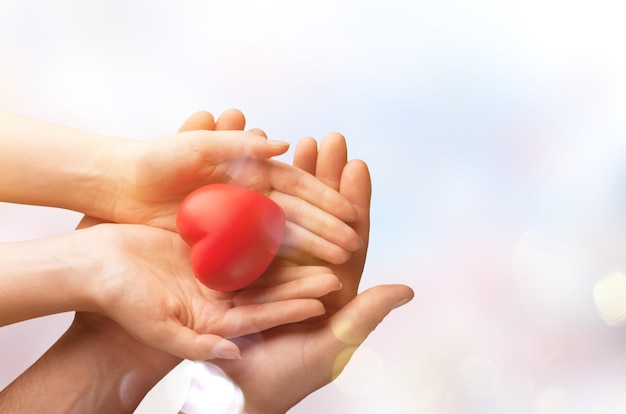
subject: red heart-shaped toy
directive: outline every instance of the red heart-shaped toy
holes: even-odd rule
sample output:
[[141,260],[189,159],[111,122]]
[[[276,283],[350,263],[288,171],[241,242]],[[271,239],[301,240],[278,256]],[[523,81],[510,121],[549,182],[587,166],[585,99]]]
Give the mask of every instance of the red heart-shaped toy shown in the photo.
[[178,211],[176,224],[180,236],[192,249],[192,267],[196,276],[203,284],[212,289],[222,291],[234,291],[252,283],[267,269],[278,251],[285,229],[286,221],[284,212],[276,203],[261,194],[243,187],[229,184],[213,184],[201,187],[190,193],[182,202]]

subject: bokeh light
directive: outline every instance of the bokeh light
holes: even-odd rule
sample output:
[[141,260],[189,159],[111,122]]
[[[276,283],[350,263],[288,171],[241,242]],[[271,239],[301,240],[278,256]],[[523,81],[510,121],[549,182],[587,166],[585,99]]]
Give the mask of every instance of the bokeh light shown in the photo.
[[[338,364],[353,356],[336,383],[309,396],[290,412],[297,414],[332,412],[420,414],[577,414],[626,412],[625,282],[626,210],[626,51],[625,5],[616,0],[440,1],[344,1],[288,2],[283,0],[84,2],[76,0],[0,1],[0,109],[95,132],[141,140],[174,132],[187,116],[201,108],[216,113],[234,106],[244,110],[250,127],[261,127],[272,138],[294,142],[305,135],[320,137],[336,129],[347,137],[351,158],[365,159],[373,175],[371,243],[362,288],[384,283],[408,283],[417,292],[413,302],[393,312],[358,351],[348,350]],[[0,384],[6,385],[41,354],[65,328],[72,317],[66,313],[0,329]],[[71,230],[79,218],[75,212],[0,204],[3,241],[34,238]],[[187,395],[178,386],[173,395],[161,388],[181,380],[174,372],[143,401],[166,414]]]
[[616,326],[622,324],[626,319],[626,275],[620,272],[616,272],[607,276],[595,284],[593,290],[593,297],[600,316],[605,323],[612,326]]

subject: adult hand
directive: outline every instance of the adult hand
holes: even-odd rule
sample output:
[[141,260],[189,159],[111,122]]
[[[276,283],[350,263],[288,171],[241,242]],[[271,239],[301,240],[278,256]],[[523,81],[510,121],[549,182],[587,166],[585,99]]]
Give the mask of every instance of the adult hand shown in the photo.
[[298,169],[270,158],[284,153],[289,148],[287,143],[268,140],[254,131],[218,130],[185,130],[171,136],[141,141],[136,141],[80,131],[6,113],[0,113],[0,201],[56,207],[74,210],[106,221],[129,224],[143,224],[175,231],[175,217],[179,204],[188,193],[205,184],[227,182],[251,188],[276,200],[285,211],[289,223],[284,245],[309,252],[314,256],[333,263],[345,262],[351,253],[360,247],[360,240],[344,222],[351,222],[356,216],[354,209],[340,194]]
[[[324,267],[300,267],[289,273],[294,279],[268,287],[261,287],[233,292],[219,292],[207,288],[194,276],[189,263],[190,249],[176,233],[143,225],[101,224],[87,229],[77,230],[74,234],[90,253],[85,254],[97,268],[93,273],[84,275],[84,282],[89,288],[94,308],[88,309],[110,317],[136,338],[148,345],[186,359],[238,358],[237,346],[222,338],[237,337],[287,323],[297,322],[326,312],[320,302],[314,299],[341,288],[337,278]],[[267,278],[279,278],[283,268],[273,267],[267,273]]]
[[[0,287],[0,326],[50,314],[68,311],[91,311],[101,313],[114,319],[139,340],[183,358],[200,359],[238,357],[238,348],[220,337],[238,336],[282,324],[298,321],[324,313],[323,305],[314,299],[340,287],[338,280],[329,270],[319,267],[302,267],[290,272],[294,279],[267,287],[259,287],[237,292],[215,292],[204,286],[193,274],[190,262],[190,249],[176,233],[144,225],[114,224],[101,224],[88,228],[39,240],[4,243],[0,246]],[[269,279],[281,277],[282,268],[274,266],[267,274]]]
[[[148,344],[167,351],[182,358],[195,359],[208,359],[212,356],[222,357],[238,350],[228,342],[220,342],[225,348],[221,355],[206,354],[207,350],[220,339],[214,335],[225,337],[242,336],[251,331],[265,330],[271,326],[299,321],[325,312],[319,302],[312,299],[341,288],[336,277],[325,268],[317,266],[306,266],[295,268],[286,268],[277,262],[262,276],[263,282],[241,292],[216,292],[205,287],[191,274],[188,264],[189,250],[174,233],[144,226],[122,226],[110,225],[108,232],[115,236],[113,241],[103,243],[104,248],[122,246],[115,251],[127,252],[128,260],[122,264],[113,263],[116,275],[111,277],[113,288],[100,308],[100,313],[111,317],[137,338]],[[215,121],[210,113],[198,111],[181,126],[181,131],[192,129],[244,129],[245,119],[241,111],[229,110]],[[99,223],[97,219],[85,217],[79,227],[87,227]],[[137,238],[137,232],[154,234],[143,241]],[[259,137],[266,135],[260,130],[255,130]],[[167,255],[153,255],[162,251],[168,251]],[[162,320],[161,324],[146,321]],[[196,351],[190,350],[195,343]],[[214,336],[205,334],[210,331]]]
[[[242,361],[215,361],[241,388],[245,394],[246,410],[249,414],[260,413],[284,413],[309,394],[332,381],[343,369],[356,349],[391,310],[411,300],[414,292],[405,285],[387,285],[377,286],[357,295],[358,286],[364,266],[366,253],[365,248],[355,253],[346,264],[328,266],[340,279],[343,285],[341,290],[322,299],[328,311],[322,318],[278,327],[236,340],[242,351]],[[358,212],[358,218],[352,225],[362,240],[368,240],[371,185],[368,168],[362,161],[352,161],[346,164],[347,151],[344,138],[338,134],[329,134],[322,142],[318,154],[316,141],[309,139],[301,141],[296,151],[294,164],[319,178],[337,190],[353,204]]]
[[[355,296],[365,258],[364,250],[353,256],[344,266],[331,266],[350,292],[330,295],[323,298],[329,309],[328,317],[275,328],[258,335],[250,335],[237,340],[243,352],[243,361],[219,363],[245,392],[247,412],[277,413],[286,411],[304,397],[332,380],[348,361],[347,357],[367,336],[392,308],[410,300],[413,294],[409,287],[396,285],[379,286]],[[35,364],[0,394],[0,412],[48,412],[51,406],[63,413],[83,412],[102,413],[110,412],[131,413],[150,388],[181,360],[177,357],[139,342],[112,320],[96,313],[80,312],[64,336]],[[338,180],[342,191],[353,204],[362,206],[358,219],[353,225],[366,241],[370,222],[366,213],[369,207],[369,176],[366,166],[359,161],[348,163],[329,162],[328,168]],[[325,160],[333,147],[331,139],[324,139],[318,156],[316,143],[306,139],[296,152],[296,163],[319,176],[323,175]],[[289,268],[283,266],[283,272],[275,272],[273,277],[260,277],[269,287],[292,279]],[[73,367],[70,376],[67,366]]]
[[[326,185],[307,172],[276,160],[266,159],[287,149],[286,144],[267,140],[263,130],[255,129],[246,132],[220,129],[224,128],[243,129],[246,121],[240,111],[230,110],[215,122],[210,114],[203,112],[196,113],[177,135],[154,140],[128,142],[127,154],[118,180],[121,184],[112,198],[115,202],[111,208],[113,221],[123,223],[142,223],[173,230],[175,214],[182,198],[199,186],[212,183],[229,183],[249,188],[267,196],[279,204],[286,213],[287,225],[279,256],[288,258],[296,250],[327,262],[339,264],[347,261],[351,254],[362,247],[362,241],[348,224],[356,219],[357,213],[354,207],[335,189]],[[220,128],[214,132],[205,131],[212,128]],[[189,130],[200,126],[203,130]]]

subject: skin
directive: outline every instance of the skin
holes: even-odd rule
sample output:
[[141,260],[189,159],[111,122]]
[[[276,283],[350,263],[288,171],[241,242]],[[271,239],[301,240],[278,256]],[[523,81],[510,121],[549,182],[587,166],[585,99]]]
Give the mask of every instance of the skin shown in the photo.
[[[345,289],[321,299],[328,311],[324,316],[267,330],[262,333],[235,339],[242,351],[242,361],[214,360],[237,382],[246,396],[246,412],[251,413],[283,413],[309,394],[333,380],[341,371],[354,351],[391,310],[411,300],[414,294],[409,287],[401,285],[378,286],[356,295],[364,265],[366,252],[364,247],[342,265],[328,266],[340,279]],[[180,359],[139,342],[114,321],[96,313],[81,312],[65,334],[46,354],[0,394],[0,412],[47,413],[51,412],[82,413],[132,412],[143,397]],[[345,162],[343,158],[329,155],[344,152],[345,140],[336,134],[331,134],[322,141],[319,152],[314,140],[306,139],[298,146],[294,162],[304,171],[323,177],[333,183],[339,191],[358,211],[358,218],[350,224],[364,241],[368,240],[370,183],[367,167],[360,161]],[[210,114],[198,113],[186,123],[184,128],[244,128],[243,116],[237,111],[229,111],[212,124]],[[276,286],[286,281],[297,280],[302,267],[293,262],[278,261],[268,275],[260,278],[255,288]],[[296,258],[301,261],[312,262],[301,250]],[[32,390],[37,390],[36,399]]]
[[[366,247],[353,254],[349,261],[341,265],[329,265],[332,272],[338,276],[344,287],[340,290],[321,299],[328,310],[323,317],[275,328],[237,340],[242,352],[242,361],[215,361],[242,389],[246,397],[246,410],[247,414],[262,413],[284,413],[309,394],[329,383],[339,375],[356,349],[391,310],[408,302],[413,298],[413,291],[405,285],[385,285],[377,286],[357,295],[358,285],[364,268],[366,253]],[[334,132],[324,137],[318,153],[316,143],[311,137],[301,141],[296,150],[293,164],[314,175],[343,194],[355,207],[359,213],[358,219],[351,225],[363,240],[368,240],[371,182],[367,166],[361,160],[346,162],[347,150],[344,137]]]
[[[141,342],[181,357],[190,359],[239,358],[237,346],[221,338],[239,336],[281,324],[295,322],[324,313],[324,308],[315,298],[341,287],[337,279],[326,267],[300,267],[297,278],[267,287],[260,287],[242,292],[216,292],[206,287],[194,276],[189,263],[190,249],[176,233],[148,226],[119,224],[100,224],[71,233],[40,240],[0,244],[0,326],[49,314],[73,310],[97,312],[114,320]],[[274,266],[268,274],[271,278],[282,270]]]
[[194,189],[210,183],[225,182],[248,187],[275,200],[285,211],[288,222],[284,244],[285,251],[304,251],[313,256],[332,263],[344,263],[351,253],[361,247],[362,242],[347,224],[356,218],[357,213],[347,200],[336,191],[301,170],[269,158],[284,153],[289,148],[287,143],[269,140],[255,131],[219,130],[184,130],[174,135],[143,141],[137,141],[83,132],[6,113],[0,113],[0,201],[58,207],[77,211],[104,221],[129,224],[143,224],[174,231],[177,208],[184,197]]

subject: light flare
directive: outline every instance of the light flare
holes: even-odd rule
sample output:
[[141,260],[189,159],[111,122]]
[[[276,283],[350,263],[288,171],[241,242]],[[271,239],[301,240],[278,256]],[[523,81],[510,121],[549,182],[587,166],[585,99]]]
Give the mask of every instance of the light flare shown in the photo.
[[192,374],[190,387],[187,398],[180,411],[180,414],[244,414],[244,398],[242,390],[218,367],[207,362],[198,361],[193,363],[192,368]]
[[594,285],[593,290],[593,298],[600,317],[605,323],[611,326],[617,326],[622,324],[626,318],[626,276],[621,272],[615,272],[608,275]]

